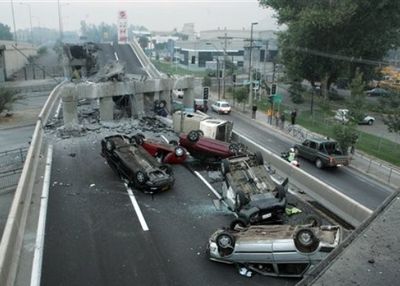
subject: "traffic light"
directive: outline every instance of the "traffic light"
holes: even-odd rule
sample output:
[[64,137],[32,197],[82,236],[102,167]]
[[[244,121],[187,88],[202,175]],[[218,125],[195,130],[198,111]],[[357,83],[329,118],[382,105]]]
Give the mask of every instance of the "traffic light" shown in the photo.
[[236,82],[236,74],[233,74],[232,76],[232,80],[235,84]]
[[203,98],[204,100],[208,100],[209,92],[209,87],[204,87],[203,92]]
[[272,84],[271,90],[271,94],[274,95],[276,94],[276,84]]

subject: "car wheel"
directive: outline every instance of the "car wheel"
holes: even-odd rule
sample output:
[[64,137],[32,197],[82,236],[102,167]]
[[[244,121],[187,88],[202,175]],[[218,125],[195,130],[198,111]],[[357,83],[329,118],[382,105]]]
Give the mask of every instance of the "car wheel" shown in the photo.
[[135,174],[135,182],[139,184],[140,185],[144,184],[147,180],[147,178],[146,174],[142,171],[137,171]]
[[232,142],[229,146],[229,150],[230,152],[235,154],[239,152],[239,146],[237,144],[233,143]]
[[193,130],[192,131],[191,130],[187,136],[188,140],[192,142],[197,142],[199,140],[200,136],[200,135],[197,131]]
[[318,247],[319,245],[319,240],[316,236],[312,229],[306,228],[300,228],[295,232],[294,237],[294,241],[295,245],[299,252],[308,253],[314,252]]
[[262,155],[260,151],[256,151],[258,152],[255,152],[255,158],[258,165],[262,165],[264,164],[264,160]]
[[178,146],[176,147],[175,148],[175,153],[176,157],[181,157],[185,155],[185,151],[182,147]]
[[247,221],[242,218],[238,218],[234,220],[233,220],[230,225],[230,229],[233,230],[239,231],[246,228],[248,225]]
[[204,136],[204,132],[203,131],[199,129],[200,130],[196,130],[196,132],[198,132],[201,137]]
[[369,120],[368,123],[368,125],[373,125],[374,120],[373,122],[373,120]]
[[167,174],[170,175],[172,175],[173,172],[170,166],[166,165],[161,165],[160,168],[162,170]]
[[221,172],[224,177],[228,172],[230,172],[230,164],[228,160],[227,159],[223,159],[221,162]]
[[321,221],[318,217],[310,215],[306,217],[304,223],[306,225],[310,225],[312,227],[317,227],[321,226]]
[[169,144],[174,146],[178,146],[178,142],[175,140],[171,140],[170,139]]
[[107,140],[106,143],[106,147],[107,151],[111,152],[112,151],[115,149],[115,145],[114,141],[110,140]]
[[235,241],[234,238],[230,233],[226,232],[221,232],[216,238],[216,242],[218,246],[219,251],[221,255],[229,255],[233,253]]
[[315,162],[315,166],[319,169],[323,168],[323,164],[321,160],[322,159],[317,158]]
[[132,141],[138,145],[142,145],[144,142],[144,138],[143,134],[141,137],[140,135],[142,134],[137,134],[133,136],[132,135],[132,140],[130,141]]
[[160,108],[164,108],[166,105],[166,101],[165,100],[161,100],[159,104],[159,105]]

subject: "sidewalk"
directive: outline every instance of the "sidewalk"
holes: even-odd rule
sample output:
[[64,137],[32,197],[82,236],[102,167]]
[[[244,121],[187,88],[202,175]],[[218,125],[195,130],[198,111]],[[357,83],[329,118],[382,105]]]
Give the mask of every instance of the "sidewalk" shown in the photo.
[[[383,183],[391,186],[397,189],[400,185],[400,169],[388,163],[356,150],[355,154],[353,155],[351,163],[349,167],[352,169],[359,171]],[[258,111],[256,113],[256,119],[251,119],[251,110],[247,107],[245,112],[243,112],[243,106],[236,103],[235,107],[232,108],[236,113],[248,118],[246,119],[252,120],[275,132],[292,139],[294,143],[298,143],[302,141],[302,139],[297,138],[288,133],[287,129],[290,119],[286,121],[283,130],[275,125],[275,118],[272,118],[272,124],[268,124],[268,117],[265,113]],[[314,133],[298,125],[296,125],[306,137],[321,137],[321,135]],[[210,99],[213,100],[217,100],[217,94],[212,91]],[[232,106],[232,100],[228,99],[223,100],[230,102]]]

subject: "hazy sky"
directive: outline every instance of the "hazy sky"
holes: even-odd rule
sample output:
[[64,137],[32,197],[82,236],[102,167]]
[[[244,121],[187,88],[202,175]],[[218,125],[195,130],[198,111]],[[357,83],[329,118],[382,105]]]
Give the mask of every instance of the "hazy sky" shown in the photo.
[[[260,7],[257,0],[219,0],[215,1],[209,0],[178,0],[170,1],[164,0],[120,1],[88,0],[84,1],[70,0],[61,0],[60,4],[64,30],[79,30],[81,20],[85,20],[89,23],[98,24],[102,22],[117,24],[117,11],[126,9],[128,17],[128,24],[142,25],[151,30],[168,31],[174,28],[181,30],[184,23],[194,23],[196,31],[221,28],[236,29],[249,28],[251,22],[260,22],[254,29],[278,29],[271,10]],[[33,25],[58,29],[58,19],[57,0],[30,1],[26,0],[14,0],[15,21],[17,29],[29,27],[29,4],[31,8]],[[11,0],[0,0],[0,22],[9,25],[13,31]]]

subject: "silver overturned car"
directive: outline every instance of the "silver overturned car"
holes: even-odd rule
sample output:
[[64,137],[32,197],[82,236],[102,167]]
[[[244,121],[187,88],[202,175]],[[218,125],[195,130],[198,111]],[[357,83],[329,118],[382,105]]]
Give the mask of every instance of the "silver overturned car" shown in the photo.
[[236,264],[259,274],[271,276],[294,277],[302,277],[308,270],[321,261],[341,242],[342,232],[340,226],[321,226],[317,227],[310,224],[301,226],[277,225],[250,226],[239,231],[220,229],[213,233],[209,239],[207,251],[210,260],[231,264]]

